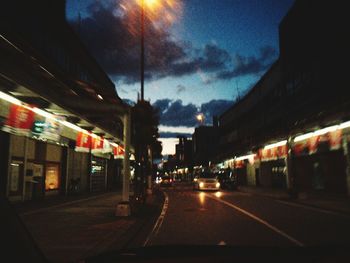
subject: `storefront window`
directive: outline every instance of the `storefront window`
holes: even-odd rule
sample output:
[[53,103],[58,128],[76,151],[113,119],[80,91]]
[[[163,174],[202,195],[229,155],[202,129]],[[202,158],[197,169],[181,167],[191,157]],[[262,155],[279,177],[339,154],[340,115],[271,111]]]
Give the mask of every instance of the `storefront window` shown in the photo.
[[48,191],[53,190],[57,190],[59,187],[59,166],[56,164],[48,164],[50,165],[46,165],[46,171],[45,186],[45,190]]

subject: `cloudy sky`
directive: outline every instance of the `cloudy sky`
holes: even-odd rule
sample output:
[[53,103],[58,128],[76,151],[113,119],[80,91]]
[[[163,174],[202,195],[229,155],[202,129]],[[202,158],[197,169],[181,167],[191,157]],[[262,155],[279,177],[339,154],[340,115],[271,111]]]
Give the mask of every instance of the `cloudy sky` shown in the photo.
[[[206,123],[211,124],[213,116],[222,113],[253,86],[278,56],[278,25],[294,1],[292,0],[159,0],[155,5],[146,7],[145,42],[146,63],[145,68],[145,99],[149,100],[161,113],[160,126],[164,154],[175,153],[174,143],[178,134],[190,135],[198,124],[195,117],[200,111],[204,114]],[[119,96],[125,100],[136,101],[140,86],[140,16],[138,0],[67,0],[67,18],[96,59],[115,83]]]

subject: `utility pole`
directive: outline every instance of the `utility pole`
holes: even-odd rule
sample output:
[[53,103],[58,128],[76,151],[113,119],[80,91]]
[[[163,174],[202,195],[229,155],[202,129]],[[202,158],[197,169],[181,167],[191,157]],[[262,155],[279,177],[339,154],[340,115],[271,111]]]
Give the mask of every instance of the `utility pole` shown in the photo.
[[122,200],[117,206],[116,212],[116,216],[124,216],[122,217],[130,216],[131,212],[129,200],[129,194],[130,166],[129,156],[130,148],[130,129],[131,123],[130,119],[131,119],[130,109],[128,107],[127,110],[123,117],[123,137],[124,149],[123,172],[123,183],[122,196]]

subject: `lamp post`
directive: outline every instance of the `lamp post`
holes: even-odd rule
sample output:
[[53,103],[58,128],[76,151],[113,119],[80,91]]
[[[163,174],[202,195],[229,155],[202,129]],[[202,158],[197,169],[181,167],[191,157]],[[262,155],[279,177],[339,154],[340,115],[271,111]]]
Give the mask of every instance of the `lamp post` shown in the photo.
[[144,101],[144,66],[145,62],[144,51],[144,39],[145,15],[145,5],[144,0],[141,0],[141,65],[140,69],[141,69],[140,75],[141,85],[141,101]]

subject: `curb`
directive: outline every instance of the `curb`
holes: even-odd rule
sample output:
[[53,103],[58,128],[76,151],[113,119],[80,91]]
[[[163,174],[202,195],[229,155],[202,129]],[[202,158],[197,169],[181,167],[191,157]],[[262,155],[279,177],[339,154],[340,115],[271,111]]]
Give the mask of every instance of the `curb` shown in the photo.
[[[144,215],[141,215],[138,213],[131,215],[131,219],[135,219],[135,223],[131,225],[117,238],[113,238],[113,233],[111,233],[111,237],[107,238],[94,247],[85,253],[84,258],[88,258],[93,257],[103,252],[114,250],[121,250],[133,247],[142,247],[144,240],[144,235],[147,236],[152,228],[154,224],[154,222],[158,217],[161,211],[161,209],[164,203],[164,198],[159,199],[159,195],[163,196],[162,192],[158,193],[154,192],[154,198],[156,198],[151,205],[154,205],[154,214],[152,214],[143,218]],[[161,202],[158,201],[161,200]],[[145,209],[145,207],[142,208]]]

